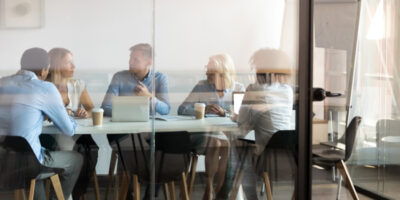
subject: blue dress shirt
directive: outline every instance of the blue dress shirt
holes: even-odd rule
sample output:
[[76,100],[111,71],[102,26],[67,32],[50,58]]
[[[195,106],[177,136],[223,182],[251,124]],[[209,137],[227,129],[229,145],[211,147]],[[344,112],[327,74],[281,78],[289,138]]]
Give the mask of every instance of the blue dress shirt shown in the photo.
[[[126,70],[115,73],[113,77],[103,101],[101,107],[104,109],[104,113],[107,117],[112,115],[112,97],[117,96],[135,96],[134,89],[137,85],[139,81],[129,70]],[[163,74],[159,72],[154,72],[155,81],[155,97],[153,97],[155,101],[155,111],[160,114],[164,115],[168,114],[170,109],[168,93],[167,82],[167,77]],[[152,93],[151,81],[152,75],[151,69],[142,82],[146,86],[150,93]]]
[[30,145],[39,161],[43,163],[43,149],[40,144],[39,135],[41,134],[44,117],[47,116],[63,134],[70,136],[74,135],[77,126],[73,118],[68,115],[62,101],[61,95],[52,83],[39,80],[33,72],[22,70],[20,70],[16,75],[0,78],[0,135],[4,135],[21,136],[25,138]]

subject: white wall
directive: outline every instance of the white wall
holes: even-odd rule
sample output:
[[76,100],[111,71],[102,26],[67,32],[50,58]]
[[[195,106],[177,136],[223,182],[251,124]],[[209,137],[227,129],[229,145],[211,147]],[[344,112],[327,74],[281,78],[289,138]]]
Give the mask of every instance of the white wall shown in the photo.
[[[204,67],[207,63],[210,55],[223,52],[228,53],[233,57],[238,71],[245,74],[250,72],[248,61],[252,53],[261,47],[279,48],[280,42],[281,25],[284,7],[284,0],[254,0],[250,1],[236,0],[221,0],[217,1],[209,0],[196,1],[180,0],[155,0],[155,68],[169,76],[169,90],[178,95],[171,95],[172,108],[171,113],[176,114],[176,108],[198,80],[204,78]],[[67,1],[59,0],[44,0],[44,27],[39,29],[0,29],[0,70],[2,75],[13,73],[19,68],[20,57],[25,49],[35,46],[41,47],[48,50],[54,47],[64,47],[70,49],[73,53],[76,66],[76,76],[85,80],[95,105],[100,104],[108,83],[113,73],[128,67],[129,47],[137,43],[144,42],[153,44],[153,2],[148,0],[120,0],[116,1],[100,0],[71,0]],[[239,81],[249,84],[247,76]],[[186,80],[186,84],[181,84],[182,80]],[[187,77],[189,71],[191,75]]]
[[[127,66],[128,56],[128,48],[134,44],[141,42],[147,42],[152,43],[153,24],[152,1],[144,0],[120,0],[116,1],[98,0],[71,0],[67,1],[59,0],[44,0],[45,6],[44,27],[39,29],[0,30],[0,69],[18,69],[20,56],[25,49],[33,46],[37,46],[49,49],[56,46],[66,47],[73,52],[77,70],[92,69],[104,69],[123,68]],[[280,24],[283,13],[283,1],[263,0],[244,1],[240,0],[221,0],[216,2],[211,0],[198,1],[176,0],[165,1],[159,0],[156,3],[156,60],[157,66],[160,70],[172,68],[178,70],[189,67],[200,67],[206,64],[208,56],[215,53],[224,52],[230,53],[241,68],[246,68],[249,56],[257,49],[263,47],[279,47]]]

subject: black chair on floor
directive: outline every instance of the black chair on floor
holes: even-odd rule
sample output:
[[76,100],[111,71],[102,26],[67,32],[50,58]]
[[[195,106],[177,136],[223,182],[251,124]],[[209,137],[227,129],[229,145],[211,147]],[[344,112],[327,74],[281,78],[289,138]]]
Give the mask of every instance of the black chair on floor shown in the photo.
[[[121,164],[124,172],[127,171],[126,165],[122,155],[121,145],[121,141],[125,140],[130,135],[126,134],[108,134],[107,137],[109,143],[112,148],[111,160],[110,161],[109,172],[108,179],[109,179],[105,194],[105,200],[107,200],[111,189],[114,176],[115,167],[117,166],[117,162]],[[118,199],[119,180],[119,176],[116,176],[115,179],[114,192],[113,199]]]
[[[273,189],[270,175],[273,174],[276,181],[278,178],[278,171],[283,167],[278,165],[278,155],[285,155],[289,162],[292,173],[296,172],[297,163],[297,159],[298,137],[295,130],[281,130],[273,134],[265,148],[263,152],[258,156],[253,164],[255,164],[255,170],[258,176],[262,177],[265,187],[268,200],[272,200],[272,189]],[[238,172],[236,176],[236,181],[232,191],[232,195],[230,199],[236,199],[237,194],[243,175],[243,167],[244,163],[240,162],[238,168]],[[249,146],[254,145],[255,141],[254,140],[238,139],[243,142],[244,142],[245,148],[239,156],[240,159],[244,161],[248,155],[250,149]],[[292,174],[292,177],[295,177],[295,174]],[[292,200],[294,196],[294,192],[293,191]]]
[[[336,167],[340,170],[341,175],[339,182],[338,194],[340,191],[342,177],[345,179],[346,185],[351,194],[354,199],[359,199],[346,165],[345,163],[351,156],[358,128],[361,121],[361,117],[357,116],[352,119],[344,134],[345,141],[345,150],[337,149],[313,149],[313,164],[325,167]],[[339,198],[339,193],[338,196]]]
[[0,170],[1,174],[0,179],[0,188],[7,190],[14,190],[14,199],[25,199],[25,193],[24,189],[30,184],[29,199],[33,199],[35,190],[36,178],[39,174],[44,173],[54,174],[50,178],[54,188],[56,195],[59,200],[64,200],[64,198],[58,174],[63,172],[63,169],[51,168],[41,165],[27,141],[23,137],[15,136],[0,136]]
[[[156,184],[163,184],[165,197],[170,196],[171,199],[175,199],[175,181],[179,181],[181,186],[181,195],[182,199],[189,199],[189,195],[186,180],[187,173],[189,166],[192,151],[192,147],[190,145],[190,136],[188,132],[157,132],[155,136],[155,180]],[[150,184],[151,169],[149,164],[151,152],[148,142],[146,142],[142,134],[131,134],[129,135],[109,135],[109,139],[116,139],[112,142],[118,147],[114,152],[110,167],[110,180],[111,180],[116,161],[115,157],[118,157],[119,169],[118,171],[122,171],[122,181],[118,199],[126,199],[131,178],[132,177],[134,198],[136,200],[140,200],[140,186],[139,182]],[[120,142],[127,142],[127,136],[131,137],[131,146],[121,146]],[[114,192],[114,197],[116,197],[115,192],[119,186],[117,177]]]
[[74,200],[84,199],[86,198],[87,190],[90,180],[93,180],[93,185],[95,197],[96,200],[100,200],[100,192],[96,170],[96,166],[98,157],[98,152],[99,148],[96,143],[90,135],[81,135],[77,140],[74,147],[74,151],[81,153],[85,159],[84,160],[81,172],[75,185],[72,195]]

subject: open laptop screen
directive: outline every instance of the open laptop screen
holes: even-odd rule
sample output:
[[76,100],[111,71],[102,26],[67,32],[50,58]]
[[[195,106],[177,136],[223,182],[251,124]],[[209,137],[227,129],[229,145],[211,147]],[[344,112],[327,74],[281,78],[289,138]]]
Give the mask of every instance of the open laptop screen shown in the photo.
[[241,106],[244,95],[244,92],[233,92],[232,95],[232,100],[233,110],[235,114],[238,114]]

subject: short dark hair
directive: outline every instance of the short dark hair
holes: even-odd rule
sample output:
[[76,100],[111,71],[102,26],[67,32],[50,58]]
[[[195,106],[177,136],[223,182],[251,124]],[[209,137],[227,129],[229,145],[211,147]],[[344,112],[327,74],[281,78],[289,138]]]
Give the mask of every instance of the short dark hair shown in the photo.
[[153,54],[151,45],[146,43],[139,43],[141,44],[137,44],[131,47],[130,50],[132,52],[137,51],[141,51],[145,57],[146,57],[151,60],[153,58]]
[[41,48],[40,48],[34,47],[36,48],[31,48],[26,50],[23,54],[21,58],[21,68],[22,70],[26,70],[34,72],[35,74],[39,74],[42,69],[48,69],[49,63],[49,57],[47,51]]

